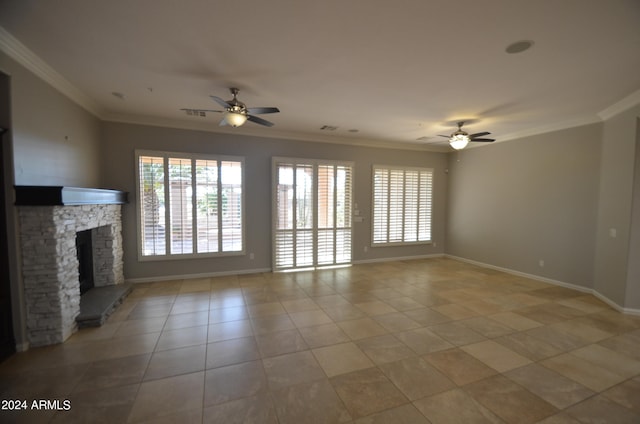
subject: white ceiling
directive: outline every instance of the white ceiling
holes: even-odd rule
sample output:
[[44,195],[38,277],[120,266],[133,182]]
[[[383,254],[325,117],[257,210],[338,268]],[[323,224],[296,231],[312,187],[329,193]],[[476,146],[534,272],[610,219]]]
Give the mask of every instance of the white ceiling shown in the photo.
[[[465,127],[469,132],[490,131],[498,141],[599,120],[598,113],[640,89],[640,2],[636,0],[331,0],[314,1],[294,0],[110,0],[0,0],[0,26],[81,92],[91,109],[103,119],[156,124],[277,137],[376,144],[382,141],[415,148],[429,148],[446,140],[436,136],[453,132],[456,120],[473,120]],[[277,106],[282,113],[262,116],[276,124],[270,129],[249,122],[240,128],[218,127],[219,113],[202,118],[186,116],[179,108],[220,109],[208,95],[230,99],[229,86],[241,88],[239,98],[249,106]],[[521,40],[534,40],[534,46],[524,53],[511,55],[504,52],[508,44]],[[324,125],[339,127],[331,132],[319,130]],[[115,98],[113,92],[123,93],[124,99]]]

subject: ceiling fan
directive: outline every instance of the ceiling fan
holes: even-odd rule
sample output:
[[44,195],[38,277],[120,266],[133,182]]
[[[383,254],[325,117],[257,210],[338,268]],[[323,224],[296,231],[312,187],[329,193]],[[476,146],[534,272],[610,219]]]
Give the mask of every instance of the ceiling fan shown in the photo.
[[180,109],[185,111],[190,115],[205,116],[205,112],[211,112],[226,113],[219,126],[230,125],[233,127],[238,127],[244,124],[247,120],[255,123],[269,127],[275,125],[271,122],[253,115],[261,114],[278,113],[279,109],[275,107],[259,107],[247,108],[245,104],[236,98],[239,92],[238,88],[233,87],[229,89],[233,96],[233,99],[226,101],[216,96],[211,95],[210,97],[224,108],[224,111],[217,110],[197,109]]
[[449,139],[449,143],[455,150],[460,150],[466,147],[469,142],[492,142],[496,139],[483,138],[479,138],[490,134],[490,132],[482,132],[471,134],[469,134],[461,129],[464,124],[464,120],[457,123],[458,128],[455,132],[448,136],[446,135],[438,135]]

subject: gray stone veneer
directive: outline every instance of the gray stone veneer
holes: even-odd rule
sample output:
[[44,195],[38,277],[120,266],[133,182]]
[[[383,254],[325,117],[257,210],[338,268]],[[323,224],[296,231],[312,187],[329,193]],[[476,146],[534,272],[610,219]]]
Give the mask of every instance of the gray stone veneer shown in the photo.
[[30,346],[40,346],[61,343],[77,330],[75,319],[80,310],[80,299],[78,265],[75,241],[77,232],[92,229],[94,269],[94,285],[102,286],[124,283],[122,239],[121,205],[96,205],[64,206],[19,206],[20,236],[27,320],[27,330]]

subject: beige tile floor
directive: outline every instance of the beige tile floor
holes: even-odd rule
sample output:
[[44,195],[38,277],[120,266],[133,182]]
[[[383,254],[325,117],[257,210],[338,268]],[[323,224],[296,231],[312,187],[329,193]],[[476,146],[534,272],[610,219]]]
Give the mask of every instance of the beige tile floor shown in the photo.
[[70,400],[72,409],[65,411],[0,412],[0,422],[105,423],[412,423],[640,423],[640,317],[619,314],[591,295],[446,259],[433,259],[365,265],[311,272],[249,275],[140,284],[103,327],[79,331],[63,344],[17,354],[0,365],[0,399],[46,399]]

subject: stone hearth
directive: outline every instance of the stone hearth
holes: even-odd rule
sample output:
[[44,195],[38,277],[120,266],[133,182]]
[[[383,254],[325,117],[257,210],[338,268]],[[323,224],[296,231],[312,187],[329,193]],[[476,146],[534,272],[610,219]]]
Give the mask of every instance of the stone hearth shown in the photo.
[[[95,288],[124,283],[123,264],[121,210],[122,201],[105,204],[88,204],[92,200],[72,201],[79,204],[65,204],[64,195],[59,205],[43,205],[33,206],[33,202],[25,201],[20,194],[20,187],[16,187],[20,233],[23,278],[27,320],[27,330],[30,346],[38,346],[61,343],[77,330],[76,318],[80,312],[80,297],[78,263],[76,248],[76,232],[92,229]],[[109,190],[95,190],[103,194]]]

